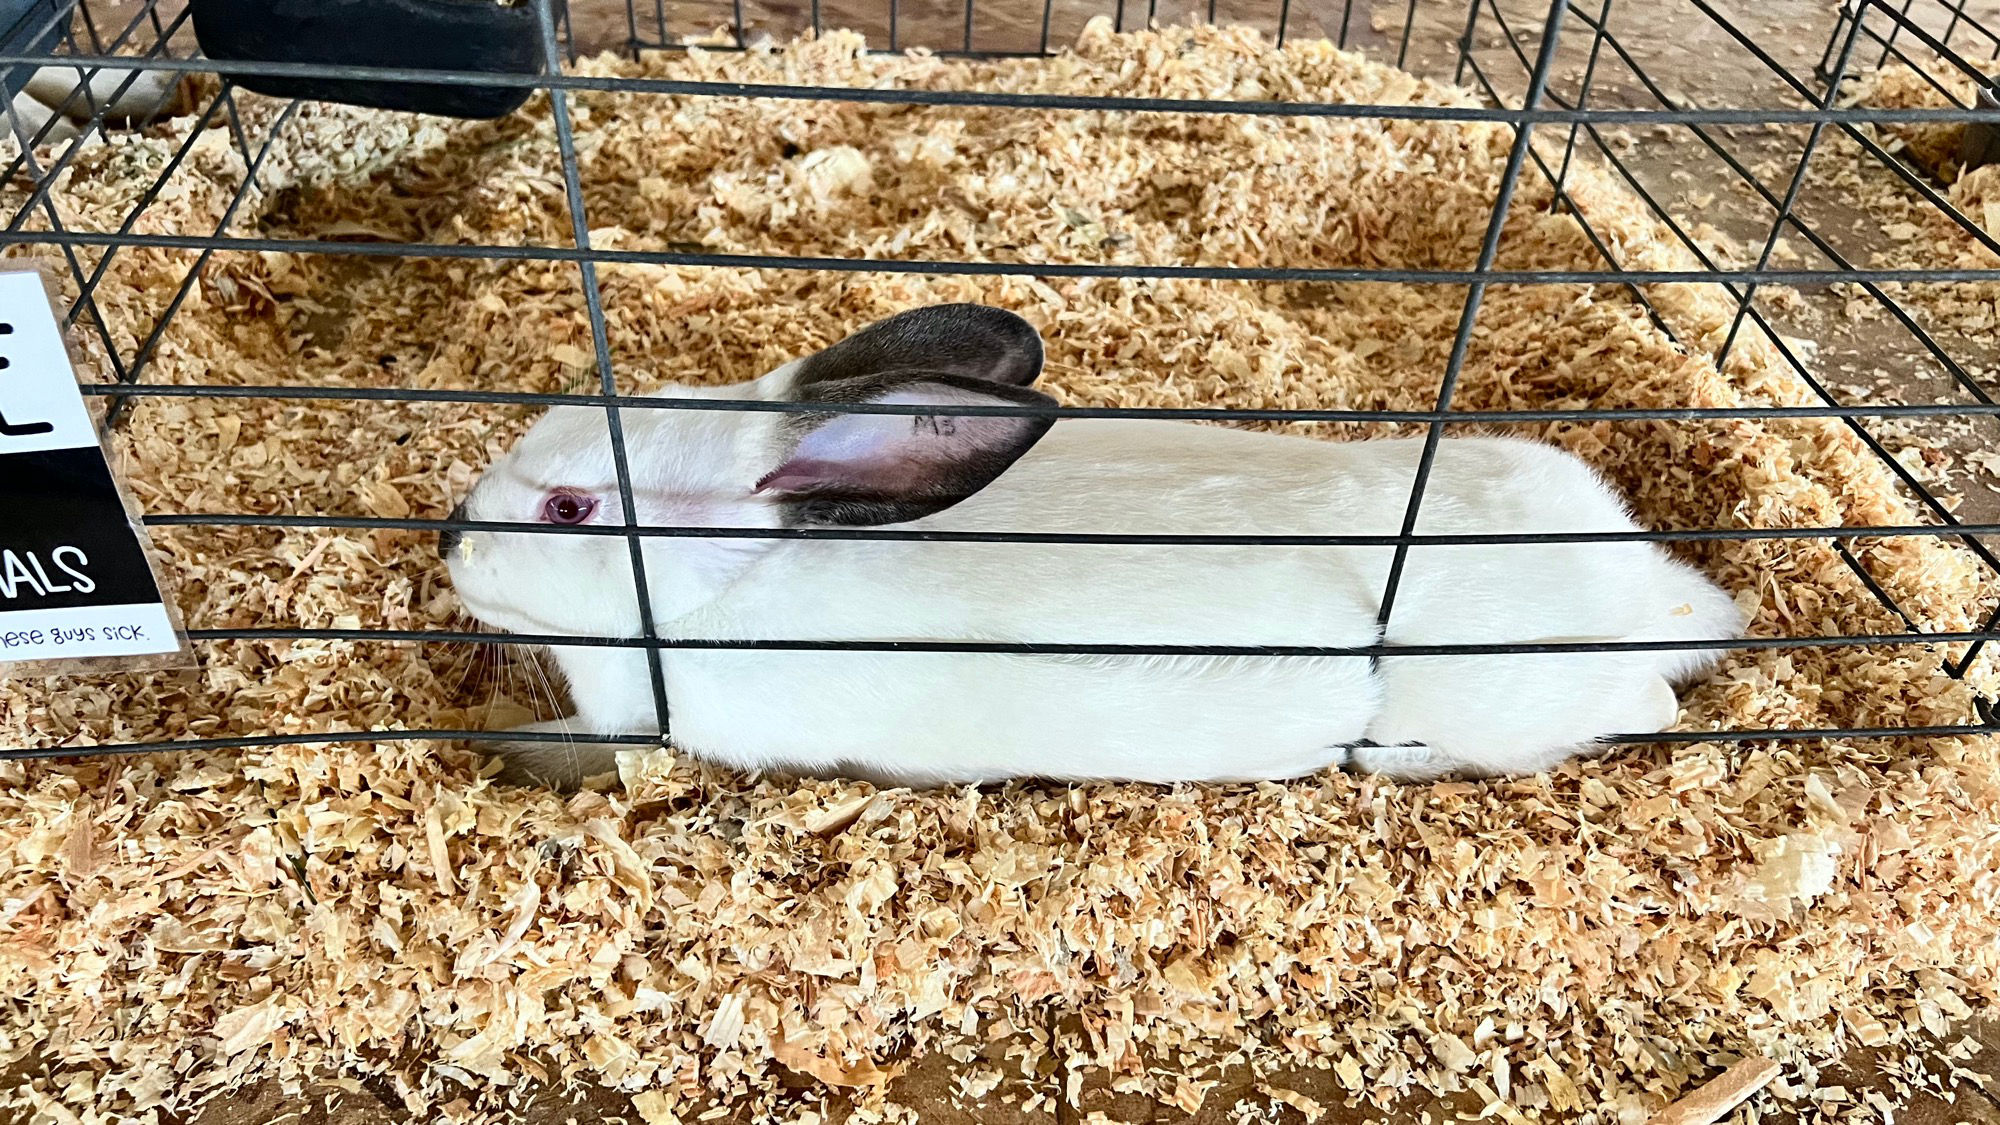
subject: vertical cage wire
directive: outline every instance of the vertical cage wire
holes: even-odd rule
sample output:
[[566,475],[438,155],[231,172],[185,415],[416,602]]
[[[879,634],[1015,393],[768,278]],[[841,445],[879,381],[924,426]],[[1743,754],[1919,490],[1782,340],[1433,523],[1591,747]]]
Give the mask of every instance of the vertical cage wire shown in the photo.
[[[550,89],[549,103],[557,138],[574,247],[585,254],[577,263],[583,288],[624,526],[635,530],[639,525],[628,453],[596,263],[589,258],[591,239],[567,91]],[[656,719],[662,739],[670,733],[668,694],[660,650],[658,633],[641,537],[629,533],[626,538],[643,640],[649,642],[644,649]],[[560,71],[560,51],[550,0],[535,0],[546,64],[551,74]],[[741,38],[741,0],[735,0],[738,17],[737,36]]]
[[[1485,277],[1493,271],[1505,222],[1530,148],[1534,123],[1525,120],[1517,125],[1474,268],[1475,279],[1468,284],[1446,370],[1443,375],[1435,409],[1440,415],[1451,410],[1487,285]],[[1540,107],[1554,63],[1566,12],[1565,0],[1550,0],[1538,54],[1533,65],[1521,107],[1530,110]],[[1400,529],[1402,536],[1414,535],[1425,492],[1443,434],[1443,420],[1433,420],[1427,428]],[[1378,606],[1377,623],[1382,634],[1387,636],[1409,549],[1408,543],[1396,545]]]

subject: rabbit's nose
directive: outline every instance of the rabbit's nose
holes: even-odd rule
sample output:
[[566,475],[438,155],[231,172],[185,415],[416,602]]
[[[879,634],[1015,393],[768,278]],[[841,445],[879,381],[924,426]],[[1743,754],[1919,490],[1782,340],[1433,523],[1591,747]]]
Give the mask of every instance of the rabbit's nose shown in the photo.
[[[446,526],[439,531],[438,550],[441,558],[449,557],[459,544],[463,535],[462,529],[455,526]],[[452,509],[447,518],[455,523],[467,519],[464,505],[462,501]]]

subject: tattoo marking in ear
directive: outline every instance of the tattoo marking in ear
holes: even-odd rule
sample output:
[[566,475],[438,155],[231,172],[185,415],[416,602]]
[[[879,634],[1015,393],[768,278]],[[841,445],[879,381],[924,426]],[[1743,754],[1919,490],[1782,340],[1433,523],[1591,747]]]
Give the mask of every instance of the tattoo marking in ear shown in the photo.
[[925,430],[926,426],[934,436],[956,436],[958,418],[927,415],[912,415],[912,432]]

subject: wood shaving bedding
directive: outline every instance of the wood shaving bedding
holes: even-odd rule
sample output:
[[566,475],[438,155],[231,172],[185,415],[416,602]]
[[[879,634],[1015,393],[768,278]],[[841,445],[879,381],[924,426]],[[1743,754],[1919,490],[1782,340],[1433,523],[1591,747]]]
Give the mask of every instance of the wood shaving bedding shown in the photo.
[[[1846,136],[1832,133],[1836,157],[1819,165],[1816,180],[1859,201],[1869,214],[1881,217],[1888,242],[1869,255],[1867,266],[1885,269],[2000,269],[2000,257],[1950,214],[1880,167],[1875,157]],[[1979,230],[2000,239],[2000,166],[1961,169],[1958,157],[1964,123],[1887,123],[1870,127],[1885,150],[1933,177],[1937,193]],[[2000,282],[1956,282],[1884,287],[1896,299],[1919,310],[1928,328],[1963,335],[1970,343],[1951,347],[1954,354],[1973,354],[1985,367],[1977,373],[1992,383],[1992,340],[2000,325]],[[1931,80],[1910,67],[1900,64],[1862,74],[1844,104],[1894,108],[1948,108],[1975,103],[1976,86],[1963,72],[1938,60],[1925,69]],[[1866,315],[1881,315],[1878,309],[1869,306]]]
[[[1977,106],[1978,87],[1971,75],[1935,56],[1920,70],[1901,61],[1853,76],[1853,85],[1841,100],[1842,108],[1858,106],[1899,109],[1935,109]],[[1886,148],[1949,184],[1960,175],[1960,150],[1965,122],[1887,122],[1872,126],[1886,142]]]
[[[641,1120],[669,1122],[724,1102],[772,1113],[787,1070],[853,1093],[866,1119],[908,1120],[882,1085],[922,1054],[1011,1039],[1170,1105],[1201,1098],[1210,1069],[1327,1066],[1358,1099],[1469,1091],[1505,1119],[1637,1120],[1749,1054],[1784,1063],[1773,1093],[1809,1119],[1845,1108],[1810,1096],[1822,1065],[1858,1042],[1906,1048],[1944,1034],[2000,987],[2000,754],[1990,738],[1633,747],[1524,780],[1402,786],[1343,774],[1256,786],[1021,786],[929,792],[729,774],[661,753],[632,757],[622,789],[569,796],[492,785],[467,747],[390,742],[0,764],[0,1046],[47,1067],[5,1096],[46,1121],[159,1118],[253,1083],[389,1073],[410,1111],[427,1119],[505,1118],[511,1087],[573,1078],[632,1092]],[[591,241],[602,248],[1071,262],[1467,268],[1474,259],[1512,134],[1494,124],[1013,111],[585,93],[575,103]],[[1428,408],[1464,300],[1462,287],[963,277],[603,265],[614,368],[628,387],[744,379],[898,309],[969,298],[1017,309],[1043,330],[1051,390],[1077,405]],[[574,264],[216,253],[143,375],[148,382],[552,390],[594,387],[590,333]],[[0,683],[0,744],[46,746],[376,727],[505,726],[561,706],[533,663],[445,644],[305,640],[207,643],[192,675]],[[526,411],[466,405],[145,398],[116,439],[148,510],[439,517],[530,419]],[[335,106],[301,106],[242,201],[239,234],[560,246],[570,228],[546,101],[496,123],[445,123]],[[1117,36],[1096,24],[1060,59],[976,63],[868,54],[846,33],[767,52],[586,61],[582,73],[833,85],[1465,105],[1472,97],[1307,41],[1276,50],[1245,30],[1185,29]],[[1455,403],[1468,409],[1812,403],[1766,341],[1746,332],[1725,372],[1708,363],[1734,308],[1715,286],[1653,286],[1676,346],[1619,286],[1497,286],[1488,291]],[[1886,470],[1837,422],[1524,426],[1601,466],[1656,528],[1917,522]],[[195,627],[445,628],[463,625],[428,536],[413,532],[231,528],[159,532],[184,613]],[[1972,687],[1939,670],[1960,645],[1742,652],[1686,697],[1683,729],[1957,724],[1973,717]],[[186,120],[83,153],[54,193],[69,228],[115,229],[180,139],[202,138],[137,230],[213,231],[244,179],[224,133]],[[1824,541],[1707,543],[1688,554],[1742,597],[1761,635],[1903,630]],[[1922,629],[1976,629],[1997,593],[1970,553],[1945,541],[1892,538],[1852,549]],[[128,357],[165,310],[191,252],[121,249],[96,296],[114,344]],[[1511,207],[1499,269],[1601,269],[1581,230],[1530,171]],[[1568,189],[1630,269],[1692,268],[1631,195],[1583,164]],[[279,106],[238,93],[254,136]],[[1388,427],[1304,427],[1337,438]],[[1054,1074],[1010,1056],[1003,1073]]]
[[[1842,130],[1827,130],[1799,211],[1855,265],[1869,269],[2000,269],[2000,257],[1981,240],[2000,236],[2000,168],[1961,169],[1958,160],[1962,123],[1863,125],[1860,131],[1907,168],[1894,169]],[[1976,400],[1966,381],[1990,394],[2000,375],[2000,282],[1975,281],[1883,284],[1881,294],[1901,309],[1898,317],[1861,286],[1839,285],[1790,311],[1792,325],[1819,324],[1821,335],[1851,356],[1821,374],[1873,385],[1840,387],[1846,401],[1968,403]],[[1869,429],[1962,520],[1990,523],[2000,485],[2000,457],[1994,456],[1995,422],[1991,418],[1961,415],[1878,419]],[[1859,74],[1841,104],[1894,108],[1938,108],[1973,100],[1973,82],[1955,66],[1933,58],[1922,73],[1901,64]],[[1790,154],[1756,167],[1766,184],[1780,183],[1793,169]],[[1958,368],[1950,371],[1900,321],[1906,315]],[[1934,196],[1958,212],[1964,224],[1933,200]]]

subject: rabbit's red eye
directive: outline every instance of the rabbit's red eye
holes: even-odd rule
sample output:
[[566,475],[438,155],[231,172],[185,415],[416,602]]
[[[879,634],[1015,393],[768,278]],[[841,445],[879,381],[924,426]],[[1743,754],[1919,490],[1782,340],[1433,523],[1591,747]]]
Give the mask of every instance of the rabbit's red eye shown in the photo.
[[589,519],[596,509],[597,501],[592,497],[566,492],[551,494],[545,502],[543,512],[544,521],[561,525],[579,525]]

